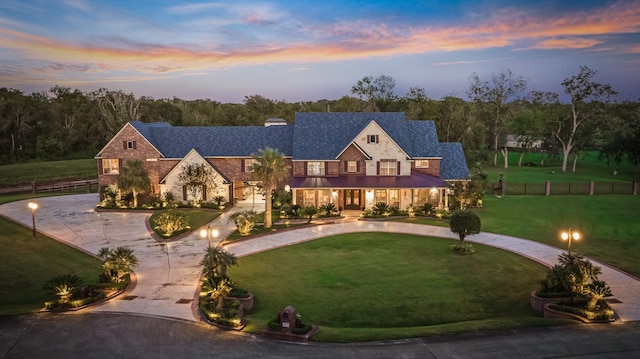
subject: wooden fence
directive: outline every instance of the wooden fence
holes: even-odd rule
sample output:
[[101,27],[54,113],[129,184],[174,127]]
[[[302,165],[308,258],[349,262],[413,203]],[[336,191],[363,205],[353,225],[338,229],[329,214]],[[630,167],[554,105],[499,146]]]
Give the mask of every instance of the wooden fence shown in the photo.
[[91,193],[92,191],[96,191],[98,187],[98,178],[82,180],[65,181],[47,182],[32,182],[31,189],[31,193],[57,192],[72,191],[80,189],[85,189],[87,193]]
[[484,193],[491,193],[499,195],[584,195],[611,194],[615,194],[638,195],[639,182],[635,181],[629,182],[598,182],[594,181],[574,183],[553,183],[547,181],[544,183],[488,183]]

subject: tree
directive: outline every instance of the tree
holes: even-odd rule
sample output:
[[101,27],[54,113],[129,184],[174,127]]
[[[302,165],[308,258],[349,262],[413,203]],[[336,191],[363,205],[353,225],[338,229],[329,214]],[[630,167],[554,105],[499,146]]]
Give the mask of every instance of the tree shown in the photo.
[[571,114],[569,118],[562,118],[557,122],[557,126],[553,133],[562,146],[563,151],[562,172],[566,172],[568,159],[574,147],[581,142],[584,143],[588,136],[586,133],[582,134],[582,139],[579,130],[588,127],[604,117],[603,110],[603,101],[607,101],[618,93],[608,84],[603,84],[595,82],[591,79],[596,75],[597,71],[583,65],[580,69],[579,73],[571,76],[563,80],[561,84],[564,89],[564,92],[570,96],[571,104]]
[[478,215],[474,212],[470,210],[457,210],[452,213],[450,220],[450,228],[452,232],[458,234],[460,240],[460,244],[463,244],[465,237],[471,235],[480,233],[481,227],[481,221]]
[[138,259],[133,253],[133,249],[125,247],[117,247],[114,251],[107,247],[102,247],[98,253],[98,258],[103,260],[103,267],[106,273],[110,275],[115,282],[121,282],[125,275],[131,272],[132,269],[138,265]]
[[206,191],[218,192],[217,191],[219,187],[218,175],[213,172],[209,166],[203,163],[195,164],[197,163],[183,165],[182,170],[178,175],[178,179],[181,185],[185,187],[187,191],[191,196],[194,206],[196,206],[200,198],[204,199]]
[[395,87],[395,81],[392,77],[385,75],[381,75],[376,78],[369,76],[365,76],[354,85],[351,89],[351,93],[357,96],[367,104],[364,110],[368,112],[385,111],[390,103],[396,98],[393,91]]
[[268,229],[272,227],[272,193],[277,187],[278,183],[284,179],[287,175],[289,170],[289,166],[285,165],[283,155],[277,149],[267,148],[258,151],[258,154],[253,156],[252,177],[256,180],[261,181],[265,192],[265,209],[264,228]]
[[612,134],[609,140],[600,152],[601,157],[607,158],[609,160],[613,160],[616,164],[620,164],[625,158],[634,165],[634,171],[640,163],[640,108],[638,103],[624,103],[617,107],[616,116],[618,119],[617,124],[612,129]]
[[202,274],[206,277],[215,278],[227,278],[227,267],[237,265],[237,260],[235,256],[220,245],[216,245],[216,246],[207,248],[205,255],[200,264],[203,266]]
[[226,251],[221,245],[206,248],[206,253],[200,264],[203,266],[202,272],[205,277],[203,284],[203,290],[209,294],[215,301],[217,299],[216,310],[223,310],[224,297],[226,297],[232,289],[232,283],[227,275],[227,267],[237,265],[236,256]]
[[117,180],[117,186],[124,192],[132,192],[133,196],[133,207],[138,208],[138,195],[146,193],[150,190],[150,179],[142,161],[140,160],[132,160],[127,162],[125,166],[121,170]]
[[124,124],[130,121],[138,120],[139,116],[138,112],[140,105],[140,101],[131,93],[126,93],[122,91],[110,91],[105,88],[101,88],[93,92],[89,95],[97,102],[100,114],[103,120],[103,128],[106,139],[110,139],[115,133],[121,129]]
[[312,205],[310,206],[306,206],[301,209],[300,214],[303,216],[308,217],[307,223],[311,223],[312,218],[319,212],[318,208]]
[[[491,124],[489,127],[491,132],[493,143],[491,147],[493,150],[493,167],[497,166],[498,149],[499,149],[505,123],[509,117],[508,108],[508,104],[516,98],[520,93],[524,91],[527,85],[527,80],[523,77],[513,75],[511,69],[492,75],[491,83],[485,81],[483,83],[475,72],[470,78],[471,83],[467,94],[472,100],[486,107],[491,114]],[[508,167],[507,154],[505,149],[502,150],[505,160],[505,168]]]

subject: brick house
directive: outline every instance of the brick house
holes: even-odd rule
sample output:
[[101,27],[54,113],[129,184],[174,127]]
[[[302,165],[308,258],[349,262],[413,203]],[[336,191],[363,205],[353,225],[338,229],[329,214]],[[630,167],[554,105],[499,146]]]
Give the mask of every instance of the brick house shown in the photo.
[[279,188],[291,190],[294,204],[319,206],[330,201],[341,209],[363,209],[382,201],[402,209],[410,205],[418,206],[428,202],[439,208],[448,207],[449,181],[465,181],[469,179],[469,173],[460,143],[439,143],[433,121],[408,121],[403,113],[296,113],[294,124],[287,124],[281,119],[268,119],[264,126],[176,127],[166,123],[145,123],[134,121],[126,124],[97,155],[99,185],[115,185],[120,168],[129,160],[138,159],[144,162],[151,180],[153,194],[171,191],[176,199],[189,200],[189,195],[176,179],[183,165],[194,163],[205,164],[215,174],[216,184],[199,192],[199,199],[207,201],[217,195],[225,196],[225,200],[255,200],[255,191],[260,185],[251,179],[252,156],[260,149],[270,147],[280,151],[291,169],[290,174]]

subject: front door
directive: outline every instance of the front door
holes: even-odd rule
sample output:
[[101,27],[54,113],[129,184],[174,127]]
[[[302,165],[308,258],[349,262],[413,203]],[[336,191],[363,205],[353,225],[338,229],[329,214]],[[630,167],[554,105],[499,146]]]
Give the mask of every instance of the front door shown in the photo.
[[354,190],[348,189],[344,191],[344,209],[347,210],[359,210],[361,209],[360,202],[360,190]]

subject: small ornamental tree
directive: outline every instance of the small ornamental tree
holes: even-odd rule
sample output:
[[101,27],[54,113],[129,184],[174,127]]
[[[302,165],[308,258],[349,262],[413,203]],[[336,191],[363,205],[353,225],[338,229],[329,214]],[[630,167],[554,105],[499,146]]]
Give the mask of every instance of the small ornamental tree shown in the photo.
[[458,234],[460,240],[460,244],[462,245],[466,236],[480,233],[481,227],[481,221],[478,215],[474,212],[470,210],[455,210],[451,216],[450,221],[450,228],[452,232]]
[[198,205],[199,201],[204,198],[206,191],[216,192],[219,188],[219,180],[218,175],[211,170],[210,166],[201,163],[199,164],[189,164],[184,166],[178,176],[178,180],[181,185],[185,187],[187,192],[192,196],[192,204],[194,207]]

